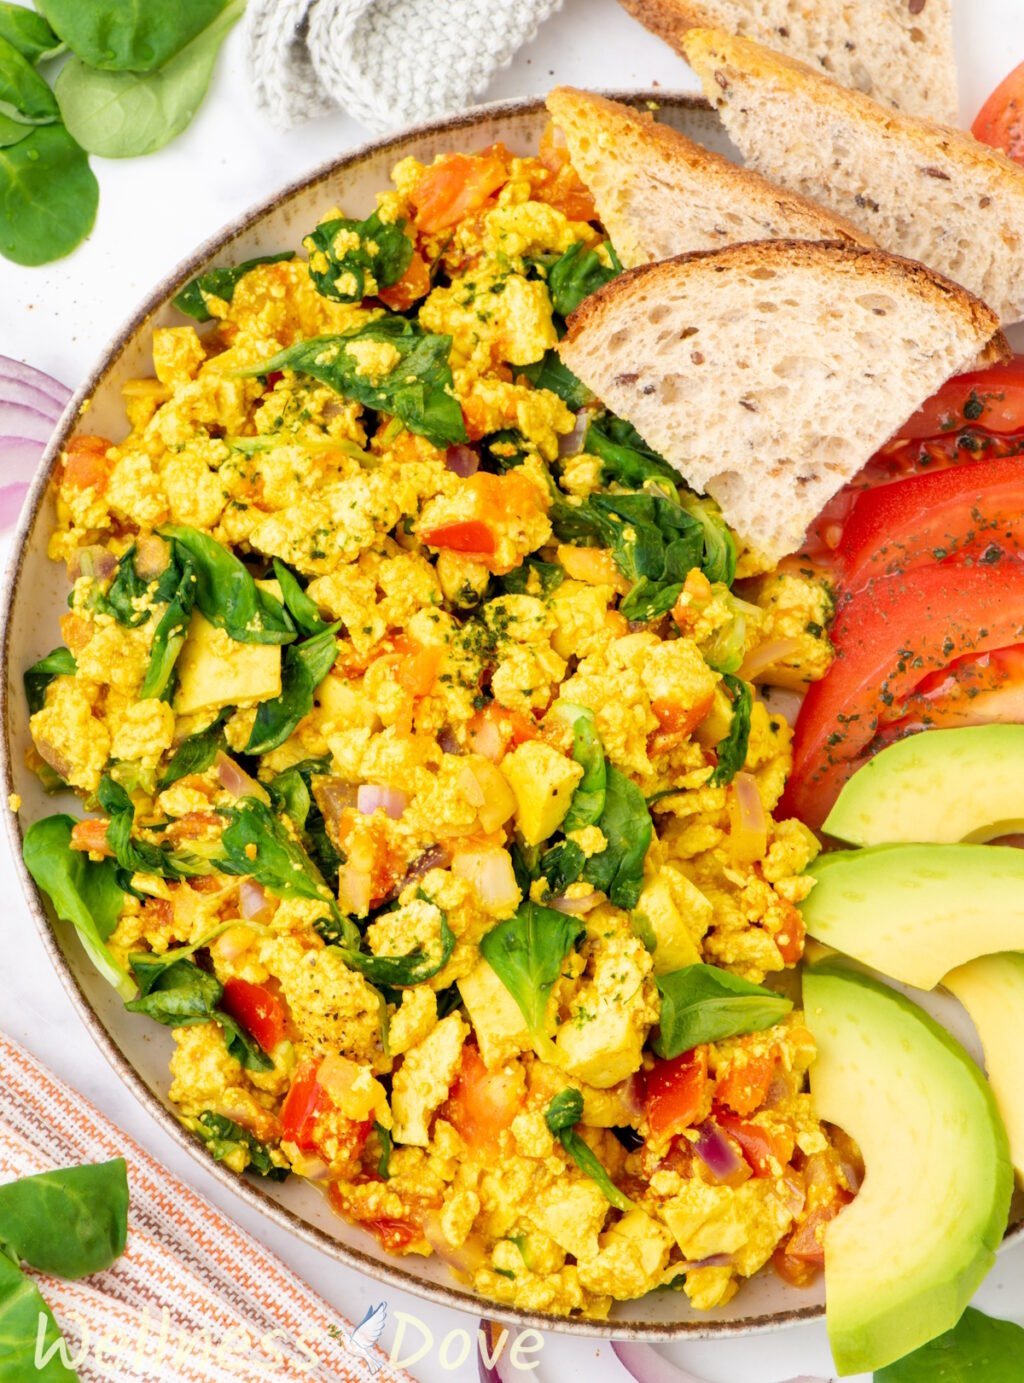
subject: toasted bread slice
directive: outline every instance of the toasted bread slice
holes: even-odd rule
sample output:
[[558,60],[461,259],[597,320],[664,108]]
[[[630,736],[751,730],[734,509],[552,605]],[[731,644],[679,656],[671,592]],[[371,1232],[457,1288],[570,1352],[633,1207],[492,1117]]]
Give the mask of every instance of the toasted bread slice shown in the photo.
[[593,196],[602,221],[624,265],[630,267],[686,252],[753,240],[791,238],[873,244],[869,236],[810,201],[768,183],[757,174],[741,168],[643,113],[603,97],[563,86],[551,92],[546,103],[556,125],[565,135],[572,163]]
[[864,92],[887,106],[954,125],[958,123],[958,95],[953,43],[951,0],[862,0],[855,5],[843,0],[620,0],[621,4],[645,26],[682,54],[684,35],[692,28],[716,28],[755,40],[827,74],[842,85]]
[[965,133],[886,109],[862,93],[849,91],[818,72],[752,42],[716,31],[692,30],[681,40],[688,58],[746,160],[761,173],[849,218],[887,250],[924,262],[984,299],[1007,324],[1024,317],[1024,168]]
[[581,304],[559,348],[564,361],[610,409],[632,422],[646,442],[673,464],[692,487],[712,495],[742,539],[770,563],[799,548],[808,525],[828,500],[949,376],[969,366],[994,335],[996,356],[1006,354],[995,314],[969,293],[921,265],[875,250],[838,244],[768,241],[685,255],[627,272]]

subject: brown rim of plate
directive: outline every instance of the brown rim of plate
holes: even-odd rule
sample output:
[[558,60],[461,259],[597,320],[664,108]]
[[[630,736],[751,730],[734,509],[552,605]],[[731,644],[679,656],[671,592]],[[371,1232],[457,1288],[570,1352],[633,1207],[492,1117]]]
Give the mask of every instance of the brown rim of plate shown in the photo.
[[[4,810],[6,829],[21,886],[44,946],[83,1023],[111,1067],[167,1135],[204,1166],[205,1170],[252,1208],[341,1263],[386,1284],[441,1305],[516,1326],[612,1340],[658,1342],[681,1338],[714,1338],[767,1332],[822,1318],[824,1306],[811,1305],[723,1321],[690,1318],[660,1325],[637,1320],[590,1321],[501,1306],[465,1288],[427,1282],[401,1266],[403,1259],[385,1263],[341,1243],[270,1197],[254,1177],[237,1175],[210,1157],[200,1139],[188,1133],[125,1057],[97,1015],[57,943],[37,889],[23,862],[21,825],[17,812]],[[211,236],[159,283],[106,347],[99,362],[75,391],[59,421],[26,499],[12,543],[0,609],[0,648],[5,674],[0,680],[0,773],[5,801],[14,791],[10,726],[12,613],[22,574],[26,544],[46,495],[53,466],[75,430],[80,410],[149,319],[229,241],[300,192],[310,189],[373,156],[421,135],[446,136],[501,116],[523,116],[543,112],[544,100],[540,97],[486,104],[456,116],[417,125],[377,141],[370,141],[316,169],[245,212],[242,217]],[[636,91],[602,93],[630,104],[696,111],[710,109],[704,99],[688,92]],[[1008,1237],[1024,1228],[1021,1221],[1008,1231]]]

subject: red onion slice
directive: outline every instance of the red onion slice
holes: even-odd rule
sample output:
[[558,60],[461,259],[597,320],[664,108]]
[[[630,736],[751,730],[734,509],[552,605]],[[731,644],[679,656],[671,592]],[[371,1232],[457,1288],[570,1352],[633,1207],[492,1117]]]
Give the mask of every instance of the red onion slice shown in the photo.
[[455,444],[447,448],[445,464],[447,470],[462,478],[467,478],[473,475],[479,469],[480,459],[476,449],[462,444]]
[[409,803],[408,793],[398,789],[367,784],[359,786],[356,798],[357,811],[365,815],[372,815],[374,811],[381,809],[393,820],[400,819]]
[[26,406],[35,410],[50,418],[55,425],[62,412],[64,405],[58,402],[49,394],[32,385],[5,378],[0,374],[0,402]]
[[585,915],[600,903],[605,896],[597,891],[592,891],[579,897],[571,898],[560,896],[549,900],[549,905],[552,909],[567,915]]
[[26,483],[8,486],[0,487],[0,530],[14,526],[18,520],[28,489]]
[[21,403],[10,402],[0,398],[0,434],[13,438],[23,438],[45,446],[49,441],[54,429],[54,418],[34,407]]
[[35,390],[46,395],[62,412],[71,396],[71,391],[54,378],[24,363],[8,357],[0,356],[0,397],[13,397],[8,388],[24,387]]
[[[481,1320],[479,1326],[478,1351],[478,1383],[515,1383],[523,1378],[523,1372],[513,1367],[508,1358],[511,1346],[515,1337],[509,1329],[497,1322]],[[488,1354],[486,1360],[484,1353],[485,1348]],[[496,1354],[493,1362],[488,1362]]]
[[[630,1342],[623,1343],[612,1342],[612,1351],[627,1373],[638,1383],[708,1383],[704,1379],[670,1362],[649,1345]],[[802,1376],[788,1381],[788,1383],[827,1383],[824,1379]],[[491,1383],[491,1379],[480,1370],[482,1383]]]
[[239,888],[239,910],[244,919],[261,923],[269,921],[275,910],[275,906],[261,885],[253,879],[242,879]]
[[699,1126],[697,1140],[693,1147],[695,1153],[718,1184],[739,1185],[750,1177],[752,1170],[720,1128],[710,1121]]
[[590,418],[590,411],[584,408],[578,411],[575,416],[575,423],[571,432],[560,436],[558,444],[558,453],[560,458],[564,459],[580,454],[583,449]]

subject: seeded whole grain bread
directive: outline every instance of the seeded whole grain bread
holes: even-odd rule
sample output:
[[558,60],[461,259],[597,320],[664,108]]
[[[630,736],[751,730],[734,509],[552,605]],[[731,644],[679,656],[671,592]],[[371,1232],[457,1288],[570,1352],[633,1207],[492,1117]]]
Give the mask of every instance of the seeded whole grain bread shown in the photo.
[[691,28],[716,28],[746,37],[804,62],[845,86],[862,91],[887,106],[956,126],[958,122],[957,82],[953,43],[951,0],[766,0],[619,0],[628,12],[682,54],[684,37]]
[[651,115],[591,93],[563,86],[551,92],[546,101],[553,120],[566,138],[571,161],[593,195],[600,217],[623,264],[629,267],[686,252],[752,240],[790,238],[872,244],[872,239],[845,220],[708,150],[668,126],[655,122]]
[[989,304],[1006,324],[1024,318],[1024,168],[966,133],[887,109],[861,93],[845,89],[818,72],[748,40],[717,31],[693,29],[682,40],[686,55],[746,161],[757,171],[845,216],[884,248],[922,262],[959,283]]
[[1003,358],[1008,350],[992,311],[961,288],[919,264],[873,249],[838,244],[769,240],[685,255],[628,271],[586,300],[572,317],[559,349],[563,360],[609,408],[632,423],[647,443],[670,461],[694,489],[711,494],[742,539],[770,564],[799,548],[809,523],[831,497],[948,377],[970,366],[990,341],[989,358]]

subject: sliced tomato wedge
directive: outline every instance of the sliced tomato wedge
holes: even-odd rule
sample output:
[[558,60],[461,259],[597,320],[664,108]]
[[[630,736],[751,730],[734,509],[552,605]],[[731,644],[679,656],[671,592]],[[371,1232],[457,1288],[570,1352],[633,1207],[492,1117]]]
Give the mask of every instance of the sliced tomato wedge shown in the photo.
[[259,1044],[269,1054],[284,1034],[285,1014],[280,999],[266,986],[252,983],[240,978],[231,978],[225,982],[222,1006]]
[[673,1058],[656,1061],[653,1067],[643,1074],[643,1102],[650,1135],[655,1142],[661,1142],[700,1121],[707,1115],[709,1104],[708,1060],[706,1046],[700,1046]]
[[895,434],[900,439],[934,438],[967,428],[977,428],[999,434],[1024,431],[1024,356],[1015,356],[1009,361],[980,370],[956,376],[945,383]]
[[979,141],[1001,150],[1016,161],[1024,163],[1024,62],[1003,80],[986,101],[972,125],[972,133]]
[[423,533],[422,537],[425,544],[432,547],[448,549],[471,557],[492,558],[495,551],[495,537],[490,527],[481,520],[467,520],[441,526]]
[[898,738],[924,729],[958,727],[999,722],[1024,724],[1024,644],[958,660],[948,668],[927,677],[903,703],[888,709],[882,720],[881,734],[888,738]]
[[979,461],[919,475],[863,492],[856,501],[844,527],[837,551],[844,590],[853,592],[874,577],[897,571],[906,572],[926,563],[945,561],[955,555],[983,555],[1024,548],[1024,456]]
[[471,1043],[463,1047],[460,1070],[452,1087],[445,1113],[469,1147],[481,1150],[498,1150],[501,1136],[519,1112],[523,1102],[523,1086],[514,1069],[504,1067],[488,1070],[477,1047]]
[[1005,557],[993,565],[938,565],[875,580],[843,603],[830,632],[838,656],[823,680],[811,686],[796,721],[793,748],[793,767],[780,808],[784,815],[797,816],[813,828],[819,828],[845,781],[865,758],[887,707],[904,702],[928,674],[947,667],[957,658],[1015,645],[1024,639],[1024,563]]

